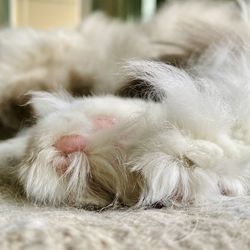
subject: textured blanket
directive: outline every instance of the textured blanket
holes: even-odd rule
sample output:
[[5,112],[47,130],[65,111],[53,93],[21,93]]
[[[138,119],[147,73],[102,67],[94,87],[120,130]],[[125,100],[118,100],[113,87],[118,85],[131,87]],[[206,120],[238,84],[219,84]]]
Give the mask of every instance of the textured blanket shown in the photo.
[[61,208],[41,207],[33,205],[26,201],[19,192],[3,182],[0,186],[0,250],[7,250],[27,249],[32,250],[75,250],[79,249],[98,250],[112,249],[116,250],[123,249],[141,250],[164,249],[240,249],[238,250],[250,249],[250,197],[240,197],[203,207],[180,208],[171,206],[167,208],[157,209],[133,210],[126,210],[88,211],[81,209],[65,207]]

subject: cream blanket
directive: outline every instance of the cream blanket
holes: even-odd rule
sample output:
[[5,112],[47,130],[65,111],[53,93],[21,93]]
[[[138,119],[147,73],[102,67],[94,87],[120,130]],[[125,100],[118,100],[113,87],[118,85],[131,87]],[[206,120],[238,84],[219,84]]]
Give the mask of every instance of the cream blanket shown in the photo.
[[30,204],[16,191],[12,189],[9,185],[0,184],[0,250],[27,250],[99,250],[112,250],[129,249],[133,250],[174,249],[237,249],[239,250],[250,249],[250,197],[235,198],[228,201],[222,201],[218,204],[212,204],[205,208],[191,207],[193,208],[174,208],[172,207],[160,209],[136,210],[110,210],[101,212],[87,211],[82,209],[70,208],[62,208],[40,207]]

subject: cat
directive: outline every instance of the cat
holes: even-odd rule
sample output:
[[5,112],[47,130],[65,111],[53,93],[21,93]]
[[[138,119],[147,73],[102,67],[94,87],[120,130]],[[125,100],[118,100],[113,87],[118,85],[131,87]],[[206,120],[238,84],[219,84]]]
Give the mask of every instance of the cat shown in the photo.
[[[225,46],[216,49],[211,67],[211,60],[201,63],[192,69],[193,75],[181,69],[160,63],[145,61],[135,61],[130,63],[129,68],[136,78],[146,81],[159,92],[160,103],[149,100],[116,97],[111,95],[76,98],[55,95],[44,92],[34,92],[31,101],[38,118],[37,124],[28,132],[15,139],[18,147],[23,143],[22,161],[18,164],[17,175],[26,192],[28,198],[36,202],[54,205],[64,204],[77,205],[94,205],[98,207],[106,207],[115,201],[128,206],[145,206],[157,204],[166,205],[171,201],[183,203],[196,202],[200,203],[215,200],[221,200],[224,196],[247,195],[250,190],[250,126],[248,117],[250,100],[249,85],[250,48],[245,44],[241,51]],[[220,56],[222,51],[227,52],[222,61]],[[233,70],[236,61],[239,68]]]
[[[242,11],[233,4],[188,2],[190,3],[177,3],[164,7],[150,23],[140,25],[150,41],[159,38],[159,40],[145,47],[138,43],[145,51],[144,56],[136,58],[119,69],[117,61],[112,61],[113,65],[108,72],[110,54],[103,53],[106,57],[100,64],[94,71],[97,77],[107,75],[93,88],[95,96],[75,97],[64,93],[56,94],[41,92],[30,92],[28,103],[35,117],[36,123],[13,138],[0,143],[1,175],[17,181],[21,184],[28,198],[35,202],[53,205],[92,205],[104,207],[117,202],[129,206],[151,206],[158,204],[165,206],[171,202],[186,203],[201,203],[213,200],[219,200],[227,196],[244,195],[249,193],[250,148],[248,115],[249,111],[249,68],[250,64],[249,27],[247,16],[248,6],[242,2]],[[67,56],[60,67],[56,64],[55,68],[64,69],[70,62],[77,67]],[[34,81],[30,81],[33,85],[24,90],[42,90],[41,86]],[[172,18],[172,22],[163,23],[166,18]],[[125,59],[134,59],[132,53]],[[161,42],[164,46],[158,51],[158,47]],[[62,77],[68,85],[68,77]],[[48,64],[44,64],[45,69],[49,70]],[[101,74],[97,74],[99,66]],[[152,49],[157,44],[157,50]]]
[[39,31],[28,28],[16,29],[4,29],[0,33],[0,127],[2,132],[0,138],[4,139],[13,136],[24,127],[30,126],[35,123],[34,113],[30,105],[24,105],[30,98],[27,92],[37,90],[52,92],[65,89],[74,96],[98,95],[106,93],[121,96],[143,98],[148,85],[129,81],[120,77],[119,69],[128,60],[149,60],[162,61],[180,67],[186,67],[187,61],[200,55],[209,46],[228,34],[245,32],[245,23],[239,7],[233,3],[198,1],[177,2],[171,0],[168,4],[164,5],[152,20],[145,22],[124,22],[112,19],[100,13],[93,14],[85,20],[77,27],[71,30],[61,29],[53,31]]

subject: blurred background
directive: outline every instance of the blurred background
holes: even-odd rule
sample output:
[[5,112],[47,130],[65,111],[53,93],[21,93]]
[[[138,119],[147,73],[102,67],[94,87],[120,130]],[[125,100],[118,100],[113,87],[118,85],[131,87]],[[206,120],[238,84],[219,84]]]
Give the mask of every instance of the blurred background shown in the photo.
[[102,10],[111,16],[113,16],[128,20],[135,19],[140,17],[145,20],[149,18],[154,14],[156,10],[165,0],[0,0],[0,26],[24,27],[27,26],[40,29],[51,29],[64,26],[65,27],[72,27],[79,23],[81,19],[82,19],[93,11]]
[[27,26],[45,30],[60,27],[73,27],[79,23],[81,19],[82,19],[92,12],[97,10],[101,10],[107,13],[108,15],[118,17],[124,20],[131,20],[139,18],[146,20],[150,18],[165,0],[0,0],[0,26],[24,27]]

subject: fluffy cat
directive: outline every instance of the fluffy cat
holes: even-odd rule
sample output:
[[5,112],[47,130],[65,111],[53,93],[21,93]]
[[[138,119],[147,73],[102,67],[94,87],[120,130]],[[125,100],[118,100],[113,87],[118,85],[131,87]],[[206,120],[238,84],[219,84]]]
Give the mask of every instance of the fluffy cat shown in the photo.
[[[7,29],[0,32],[0,129],[6,133],[1,133],[2,137],[8,137],[18,132],[21,128],[34,123],[34,114],[31,106],[24,104],[29,100],[29,96],[24,94],[31,90],[56,91],[64,88],[74,96],[109,93],[128,97],[132,96],[143,97],[147,87],[141,83],[139,88],[137,83],[128,81],[120,78],[119,69],[127,60],[158,60],[182,67],[185,67],[189,58],[198,56],[210,45],[229,34],[235,34],[249,33],[244,20],[245,16],[236,4],[216,1],[191,1],[185,2],[172,1],[166,4],[153,19],[146,23],[123,22],[111,19],[101,14],[95,14],[86,19],[79,27],[71,30],[62,29],[55,31],[44,32],[30,29]],[[135,91],[130,90],[134,87]]]
[[[79,98],[61,97],[42,92],[33,94],[32,104],[39,118],[37,123],[27,134],[15,139],[19,148],[21,143],[25,144],[21,163],[17,169],[17,173],[28,197],[35,201],[56,205],[60,203],[106,206],[116,200],[126,205],[152,205],[158,203],[166,206],[169,201],[180,202],[202,202],[219,199],[226,196],[249,194],[250,184],[250,158],[249,89],[249,47],[242,44],[241,51],[234,47],[220,47],[215,51],[211,66],[211,60],[199,64],[192,69],[193,74],[161,63],[136,61],[130,63],[129,68],[134,77],[149,82],[158,92],[161,102],[106,96]],[[240,70],[234,69],[236,61]],[[225,53],[225,58],[221,57],[222,49]]]
[[[29,102],[37,119],[35,125],[13,138],[0,144],[1,174],[12,179],[17,179],[23,187],[28,198],[36,202],[54,205],[62,204],[106,206],[116,201],[129,206],[139,206],[159,204],[166,205],[170,202],[188,203],[215,200],[228,196],[249,194],[250,185],[250,165],[249,104],[250,54],[249,41],[248,6],[242,3],[244,12],[235,9],[233,4],[218,4],[192,2],[174,4],[166,7],[148,24],[141,25],[139,30],[143,30],[148,47],[138,43],[138,51],[145,51],[138,57],[162,60],[170,62],[181,68],[150,60],[139,61],[133,60],[119,72],[117,64],[119,60],[113,60],[110,65],[110,55],[103,47],[92,60],[95,61],[103,52],[104,60],[96,67],[92,73],[101,79],[93,89],[98,96],[94,96],[73,98],[66,94],[53,94],[42,92],[34,92]],[[55,79],[63,75],[59,66],[52,61],[52,73],[59,72]],[[26,90],[41,89],[41,85],[31,80],[32,85]],[[86,65],[73,63],[67,55],[62,65]],[[70,78],[62,77],[62,83],[68,84]],[[102,91],[123,96],[102,95]],[[50,70],[47,64],[42,64],[45,70]],[[69,75],[69,70],[64,70],[64,76]],[[127,35],[120,39],[127,42]],[[114,48],[105,44],[112,52]],[[127,58],[133,58],[134,51]],[[80,67],[83,76],[85,71]],[[128,51],[134,50],[128,46]],[[120,55],[119,59],[126,58]],[[112,74],[117,70],[118,74]]]

